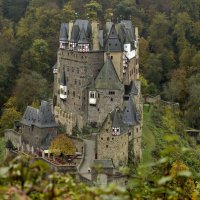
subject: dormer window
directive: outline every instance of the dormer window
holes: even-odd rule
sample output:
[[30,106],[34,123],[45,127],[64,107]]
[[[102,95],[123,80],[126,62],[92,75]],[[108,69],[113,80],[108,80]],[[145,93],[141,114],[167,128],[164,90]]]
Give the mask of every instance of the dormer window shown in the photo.
[[78,44],[78,51],[83,52],[88,52],[89,50],[89,44]]
[[112,130],[112,134],[113,136],[117,136],[120,135],[120,128],[118,127],[113,127]]
[[96,105],[96,91],[90,91],[89,94],[89,104],[92,105]]
[[69,48],[70,50],[74,50],[77,44],[74,42],[70,42],[69,44]]
[[68,43],[61,41],[60,42],[60,49],[65,49],[66,48],[66,44]]

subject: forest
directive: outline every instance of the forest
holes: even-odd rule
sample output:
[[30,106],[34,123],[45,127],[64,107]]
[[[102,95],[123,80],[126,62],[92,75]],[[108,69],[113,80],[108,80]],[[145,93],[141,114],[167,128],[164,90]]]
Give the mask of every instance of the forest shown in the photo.
[[52,68],[56,61],[56,55],[58,47],[58,41],[60,22],[66,22],[79,18],[99,21],[100,25],[109,20],[114,21],[119,21],[122,19],[131,19],[134,25],[139,27],[140,37],[140,69],[142,85],[142,93],[154,95],[159,94],[166,100],[179,103],[180,105],[182,119],[187,123],[188,127],[200,129],[200,64],[200,2],[197,0],[185,1],[187,0],[160,0],[156,1],[150,0],[101,0],[97,1],[77,0],[0,0],[0,7],[0,92],[0,131],[10,127],[13,121],[20,117],[27,105],[32,105],[37,106],[41,99],[45,99],[52,98],[52,85],[53,81]]
[[99,21],[100,25],[109,20],[116,22],[122,19],[131,19],[134,25],[139,28],[140,38],[140,70],[142,85],[142,93],[154,95],[160,94],[164,100],[180,103],[181,115],[182,119],[187,123],[188,127],[198,129],[200,128],[200,34],[200,2],[197,0],[185,1],[187,0],[160,0],[156,1],[150,0],[100,0],[98,1],[78,0],[2,0],[0,2],[0,101],[0,133],[6,128],[10,128],[14,120],[20,117],[27,105],[38,106],[41,99],[47,99],[52,98],[52,86],[53,82],[52,67],[55,63],[58,46],[59,27],[61,22],[66,22],[79,18]]

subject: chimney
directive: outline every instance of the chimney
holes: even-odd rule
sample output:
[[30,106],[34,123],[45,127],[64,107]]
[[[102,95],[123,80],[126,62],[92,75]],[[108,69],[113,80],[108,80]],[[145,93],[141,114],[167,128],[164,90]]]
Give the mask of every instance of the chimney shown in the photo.
[[100,49],[99,44],[99,25],[96,21],[92,21],[92,36],[93,50],[98,51]]
[[73,24],[72,20],[70,23],[69,21],[69,27],[68,40],[71,40],[71,35]]

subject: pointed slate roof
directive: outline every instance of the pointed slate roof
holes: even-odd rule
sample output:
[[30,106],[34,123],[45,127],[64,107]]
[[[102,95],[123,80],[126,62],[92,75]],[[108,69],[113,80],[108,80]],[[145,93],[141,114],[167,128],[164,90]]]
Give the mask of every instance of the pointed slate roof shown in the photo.
[[85,30],[86,29],[82,28],[80,34],[78,43],[81,44],[88,44],[89,42],[87,39],[86,32],[85,34]]
[[67,41],[68,39],[68,24],[66,23],[61,23],[60,34],[60,36],[59,40],[62,41]]
[[129,101],[124,101],[124,105],[123,116],[122,118],[124,123],[130,125],[137,125],[139,122],[139,118],[135,103],[132,99],[131,96],[130,96],[128,100]]
[[77,43],[78,41],[78,40],[80,29],[78,25],[74,25],[72,29],[71,35],[70,42],[74,42]]
[[82,28],[84,28],[84,29],[86,33],[86,34],[90,34],[91,29],[91,25],[88,20],[84,20],[78,19],[75,21],[75,25],[77,25],[81,31]]
[[122,45],[119,39],[116,29],[114,24],[113,24],[110,29],[110,31],[107,38],[106,37],[105,47],[105,51],[115,51],[119,52],[117,51],[122,51]]
[[54,69],[52,70],[57,69],[57,63],[54,63],[56,64],[52,67]]
[[130,83],[131,84],[127,86],[126,84],[125,88],[125,95],[138,95],[138,89],[136,85],[136,81],[133,81]]
[[115,108],[111,113],[112,127],[114,128],[118,128],[119,126],[120,130],[121,135],[122,134],[126,132],[128,128],[128,125],[125,124],[122,119],[122,112],[119,108]]
[[109,58],[108,57],[104,65],[98,75],[95,81],[95,88],[100,89],[120,90],[124,89],[123,88],[123,84],[120,81],[116,72],[113,64],[111,59]]
[[67,83],[65,74],[65,70],[63,68],[63,71],[61,75],[60,81],[60,85],[65,86],[67,85]]
[[135,40],[134,33],[134,29],[131,21],[129,20],[122,20],[121,23],[121,25],[122,23],[127,31],[128,36],[131,41],[134,41]]
[[27,107],[25,112],[22,118],[21,123],[28,126],[34,125],[41,128],[53,127],[57,127],[57,125],[55,121],[55,119],[51,110],[51,105],[46,101],[42,101],[39,109],[34,108],[30,106]]

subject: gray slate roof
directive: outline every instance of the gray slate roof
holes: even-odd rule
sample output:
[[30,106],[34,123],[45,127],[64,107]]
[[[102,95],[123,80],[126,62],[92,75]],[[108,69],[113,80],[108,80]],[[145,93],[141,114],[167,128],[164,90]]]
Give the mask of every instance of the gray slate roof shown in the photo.
[[78,25],[74,25],[72,28],[71,36],[70,41],[70,42],[74,42],[77,43],[78,41],[78,40],[80,29]]
[[120,90],[122,90],[124,86],[123,85],[120,81],[116,72],[113,64],[111,59],[108,56],[107,60],[99,73],[95,81],[95,88],[100,89]]
[[57,69],[57,63],[54,63],[56,64],[52,67],[53,71],[55,69]]
[[86,33],[84,28],[82,28],[80,34],[78,43],[81,44],[88,44],[89,42],[87,39]]
[[25,112],[22,118],[21,123],[21,124],[29,126],[34,125],[40,128],[55,127],[57,127],[57,125],[55,121],[55,119],[51,110],[51,105],[46,101],[42,101],[39,109],[34,108],[30,106],[27,107]]
[[65,73],[65,70],[63,69],[60,80],[60,85],[64,86],[68,85],[67,84]]
[[67,23],[63,23],[61,24],[60,33],[60,41],[64,41],[67,42],[68,38],[68,24]]
[[121,110],[119,108],[115,108],[117,109],[114,109],[111,113],[112,127],[115,128],[120,128],[120,133],[122,134],[127,132],[128,126],[128,125],[124,123],[122,117],[123,117],[122,113],[123,114]]
[[131,95],[127,101],[124,101],[123,117],[122,118],[124,123],[130,125],[137,125],[139,122],[139,115],[138,115],[136,107],[135,102],[133,102]]
[[116,29],[114,24],[113,24],[110,30],[110,32],[107,38],[106,39],[105,47],[105,51],[115,51],[117,52],[120,51],[118,52],[122,51],[122,44],[119,39]]
[[129,86],[125,86],[125,95],[138,95],[138,89],[136,85],[136,81],[132,81]]
[[112,159],[95,159],[93,162],[93,166],[96,167],[101,167],[105,169],[114,169],[114,165],[112,161]]
[[84,29],[86,33],[86,34],[90,34],[91,30],[91,25],[88,20],[85,20],[77,19],[74,24],[78,26],[80,31],[83,27]]

